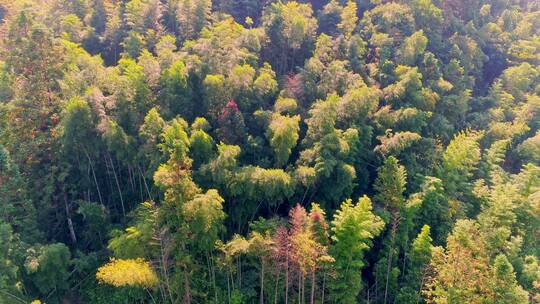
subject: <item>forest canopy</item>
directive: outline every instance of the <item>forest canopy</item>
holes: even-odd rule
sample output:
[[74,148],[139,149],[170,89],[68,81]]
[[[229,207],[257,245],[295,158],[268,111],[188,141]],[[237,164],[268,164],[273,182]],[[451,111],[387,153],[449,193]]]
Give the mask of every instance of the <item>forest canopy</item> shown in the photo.
[[512,304],[540,303],[540,3],[536,0],[297,0],[0,0],[0,303],[73,303],[114,304],[133,303],[234,304],[249,303]]

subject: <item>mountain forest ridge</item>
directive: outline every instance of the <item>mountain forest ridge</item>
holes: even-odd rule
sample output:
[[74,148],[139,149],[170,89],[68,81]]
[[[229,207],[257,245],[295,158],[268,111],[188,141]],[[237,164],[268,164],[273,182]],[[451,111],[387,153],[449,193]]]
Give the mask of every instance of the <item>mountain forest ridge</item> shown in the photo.
[[129,304],[133,303],[294,304],[334,303],[339,304],[515,304],[540,303],[540,2],[536,0],[319,0],[307,1],[241,0],[0,0],[0,304],[47,303]]

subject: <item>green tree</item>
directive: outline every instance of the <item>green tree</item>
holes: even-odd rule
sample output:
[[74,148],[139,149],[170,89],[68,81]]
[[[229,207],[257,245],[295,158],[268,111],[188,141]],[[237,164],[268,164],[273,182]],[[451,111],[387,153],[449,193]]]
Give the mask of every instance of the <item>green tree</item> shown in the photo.
[[[97,177],[97,173],[95,167],[95,159],[96,155],[95,148],[98,143],[94,140],[97,138],[94,125],[92,114],[90,107],[86,101],[80,98],[74,97],[66,104],[61,123],[61,140],[63,152],[67,160],[65,165],[67,173],[71,173],[72,181],[75,185],[80,178],[80,186],[92,186],[95,190],[100,203],[103,204],[103,197]],[[92,173],[91,177],[80,172],[81,168],[83,170],[90,170]],[[69,165],[76,162],[79,162],[79,168]]]
[[428,43],[428,39],[424,35],[423,31],[421,30],[414,33],[409,37],[405,39],[398,53],[399,63],[402,64],[411,66],[415,65],[416,61],[418,60],[419,56],[423,54],[425,50]]
[[179,0],[176,12],[176,18],[178,26],[177,30],[179,31],[181,40],[186,40],[196,38],[204,27],[208,24],[210,17],[212,2],[209,0]]
[[[474,212],[478,206],[472,205],[473,201],[470,197],[471,186],[471,177],[477,167],[480,160],[480,149],[478,141],[482,138],[483,133],[470,131],[471,132],[462,132],[458,133],[445,149],[442,158],[441,170],[439,175],[443,181],[445,189],[452,200],[454,200],[453,204],[460,204],[462,209],[459,212]],[[460,201],[466,203],[464,204],[458,203]]]
[[[52,35],[47,28],[38,22],[31,11],[14,11],[14,15],[9,23],[5,38],[9,45],[3,54],[2,59],[14,82],[20,83],[17,88],[13,87],[13,96],[3,117],[11,122],[1,131],[3,147],[10,152],[12,161],[18,166],[23,175],[28,176],[27,193],[32,201],[36,203],[38,218],[42,222],[44,227],[55,227],[47,216],[53,205],[52,200],[56,188],[54,184],[56,170],[43,169],[41,164],[50,163],[57,163],[58,139],[54,134],[59,121],[60,105],[58,94],[59,87],[58,82],[64,70],[64,49]],[[47,229],[48,233],[53,229]]]
[[218,75],[210,74],[205,77],[203,84],[203,92],[205,101],[205,105],[208,110],[208,116],[212,121],[216,121],[223,110],[227,102],[231,95],[230,90],[227,85],[225,81],[225,77],[222,75]]
[[354,186],[354,180],[356,176],[356,170],[352,164],[355,157],[356,148],[359,144],[359,134],[358,130],[350,128],[344,131],[335,128],[337,117],[337,109],[340,99],[337,95],[333,94],[328,96],[327,100],[320,100],[313,104],[309,112],[309,117],[306,121],[308,128],[305,136],[302,142],[305,148],[300,154],[298,163],[302,165],[312,167],[316,173],[315,187],[318,195],[317,200],[334,207],[342,199],[350,195]]
[[387,221],[389,223],[388,234],[384,241],[384,247],[380,254],[381,256],[377,264],[375,273],[376,279],[380,286],[384,286],[384,302],[395,296],[395,290],[397,287],[397,277],[400,271],[398,265],[398,260],[400,253],[407,246],[409,230],[410,215],[407,209],[404,193],[406,189],[406,172],[404,167],[399,164],[398,160],[394,156],[389,156],[378,170],[378,175],[373,188],[378,192],[374,198],[376,202],[382,205],[389,214]]
[[[459,220],[448,239],[446,251],[439,247],[435,249],[432,264],[434,268],[434,278],[428,285],[427,293],[428,298],[436,303],[456,303],[460,302],[479,303],[487,302],[502,303],[514,302],[519,303],[528,303],[527,293],[517,284],[513,268],[504,255],[497,255],[491,264],[482,235],[476,223],[470,220]],[[463,277],[462,273],[470,273]]]
[[11,226],[2,220],[0,220],[0,268],[0,300],[6,303],[13,301],[21,297],[20,293],[17,289],[16,285],[18,280],[18,267],[13,261],[14,248],[16,243]]
[[399,303],[419,303],[421,299],[421,292],[428,279],[428,270],[433,248],[432,244],[432,240],[430,236],[430,228],[428,225],[424,225],[421,230],[421,231],[413,242],[412,247],[408,255],[408,259],[410,263],[404,275],[405,279],[405,286],[401,288],[396,298]]
[[271,42],[275,47],[269,50],[269,61],[276,70],[279,75],[283,74],[305,59],[314,40],[317,24],[316,19],[312,17],[313,12],[311,5],[292,1],[285,3],[278,2],[270,4],[264,11],[262,19],[264,29],[269,37]]
[[421,198],[422,202],[417,215],[419,223],[427,224],[430,228],[430,234],[435,244],[440,245],[444,243],[448,235],[451,231],[452,221],[452,211],[447,194],[445,192],[444,185],[440,179],[433,177],[426,177],[421,189]]
[[28,249],[26,260],[24,266],[27,273],[33,285],[41,296],[49,296],[52,301],[61,301],[63,293],[67,291],[69,287],[69,270],[71,262],[71,254],[67,246],[61,243],[34,247]]
[[195,109],[191,99],[191,91],[188,80],[188,71],[183,61],[177,60],[166,70],[164,70],[161,79],[163,88],[161,92],[162,97],[161,101],[167,117],[172,117],[179,115],[188,119],[193,119],[195,114]]
[[191,127],[190,142],[191,149],[190,150],[190,155],[193,160],[193,168],[198,169],[202,164],[206,163],[212,159],[215,153],[215,143],[211,136],[207,132],[209,128],[208,122],[203,118],[198,117],[194,122]]
[[275,157],[275,163],[277,167],[282,167],[288,162],[289,157],[299,138],[299,126],[300,118],[298,115],[293,117],[281,115],[276,113],[272,115],[267,132],[267,136],[274,151]]
[[493,264],[493,285],[494,294],[492,298],[493,303],[529,303],[527,292],[517,283],[515,273],[512,265],[508,260],[506,256],[501,254],[495,257]]
[[331,223],[332,238],[333,243],[329,250],[329,254],[335,259],[334,267],[336,275],[331,282],[329,286],[331,292],[330,296],[332,303],[356,303],[356,298],[361,288],[361,270],[366,264],[363,257],[366,250],[370,248],[372,239],[379,235],[384,227],[384,223],[381,218],[372,213],[372,205],[370,199],[364,196],[354,205],[351,200],[344,201],[339,210],[337,210]]
[[8,151],[0,144],[0,205],[2,209],[0,218],[5,226],[6,238],[13,233],[17,233],[22,240],[31,243],[39,240],[39,232],[37,220],[37,213],[34,206],[30,200],[27,193],[27,187],[17,165],[13,162]]
[[346,5],[341,12],[341,22],[337,25],[338,27],[346,38],[350,38],[356,26],[358,18],[356,14],[357,10],[356,1],[348,1]]

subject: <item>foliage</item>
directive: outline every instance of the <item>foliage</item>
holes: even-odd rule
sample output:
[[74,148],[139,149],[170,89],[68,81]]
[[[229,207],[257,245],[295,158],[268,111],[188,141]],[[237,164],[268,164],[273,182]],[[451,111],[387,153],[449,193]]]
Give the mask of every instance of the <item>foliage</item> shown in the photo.
[[381,218],[375,215],[371,211],[372,207],[370,199],[364,195],[355,205],[351,200],[344,201],[335,215],[331,224],[333,233],[332,238],[335,244],[331,249],[329,253],[335,260],[336,276],[330,288],[333,290],[332,296],[332,301],[338,303],[354,303],[355,299],[359,292],[361,281],[360,271],[365,265],[362,257],[365,251],[370,248],[372,239],[378,235],[384,227],[384,223]]
[[98,281],[118,287],[127,286],[138,286],[146,288],[153,288],[157,284],[158,278],[150,266],[149,263],[141,259],[129,259],[125,260],[119,259],[120,260],[113,259],[107,264],[99,268],[96,277]]
[[36,299],[48,303],[382,303],[536,303],[540,301],[540,277],[538,237],[540,230],[540,9],[536,1],[430,0],[363,1],[335,0],[287,1],[249,0],[0,0],[0,303],[28,303]]

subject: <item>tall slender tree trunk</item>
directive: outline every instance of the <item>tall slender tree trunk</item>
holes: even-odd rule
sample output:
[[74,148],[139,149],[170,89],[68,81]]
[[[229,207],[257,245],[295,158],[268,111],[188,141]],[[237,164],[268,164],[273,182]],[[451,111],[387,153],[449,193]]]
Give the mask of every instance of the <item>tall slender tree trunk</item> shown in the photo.
[[230,304],[231,300],[231,296],[230,281],[230,271],[228,271],[227,276],[227,289],[228,299],[228,303]]
[[70,210],[68,204],[67,194],[65,190],[64,188],[64,190],[63,198],[64,202],[66,215],[67,219],[68,227],[70,233],[70,237],[73,244],[77,244],[77,240],[73,225],[73,222],[72,222]]
[[417,297],[416,304],[420,303],[421,298],[421,294],[423,286],[424,286],[426,277],[426,272],[424,267],[421,271],[422,273],[422,275],[419,289],[417,293]]
[[169,275],[168,271],[169,267],[169,248],[166,243],[165,245],[164,243],[165,233],[166,232],[162,231],[159,238],[160,242],[160,249],[161,253],[160,262],[162,266],[162,271],[168,295],[172,304],[175,302],[170,285]]
[[151,201],[152,199],[153,201],[153,198],[150,191],[145,177],[140,166],[138,165],[139,174],[142,176],[145,187],[147,194]]
[[113,162],[109,152],[107,150],[107,154],[109,158],[110,165],[111,165],[116,184],[120,199],[122,209],[122,213],[125,220],[126,215],[125,211],[125,207],[122,193],[119,182],[116,172],[114,163]]
[[274,304],[275,304],[279,303],[277,302],[278,300],[277,301],[278,295],[278,289],[280,276],[280,272],[278,270],[276,277],[276,279],[274,291]]
[[186,304],[190,304],[191,302],[191,294],[190,287],[188,271],[187,266],[186,264],[184,267],[183,273],[184,277],[184,292],[183,303]]
[[302,304],[302,276],[300,273],[298,276],[298,303],[301,304]]
[[311,289],[310,300],[310,304],[314,304],[315,285],[315,271],[312,272],[311,281]]
[[289,284],[289,258],[288,253],[286,253],[286,257],[285,274],[285,304],[288,304]]
[[214,260],[213,256],[212,251],[210,251],[210,255],[212,271],[212,278],[214,290],[214,295],[216,303],[217,303],[217,298],[218,296],[217,291],[216,276]]
[[324,273],[323,276],[322,293],[321,299],[321,303],[326,303],[324,302],[325,296],[325,289],[326,277],[326,273]]
[[[138,174],[139,188],[140,201],[144,201],[143,189],[142,184],[142,177],[139,175]],[[135,172],[134,173],[135,175]]]
[[392,218],[391,237],[390,250],[387,261],[386,281],[385,283],[384,304],[388,303],[387,302],[388,291],[389,279],[393,257],[393,252],[396,234],[399,222],[399,219],[397,214],[393,214]]
[[129,164],[128,169],[128,173],[130,184],[131,186],[133,191],[135,191],[135,183],[132,170],[131,166]]
[[301,279],[302,286],[301,289],[301,303],[304,304],[305,302],[305,277],[303,273],[302,272]]
[[98,181],[96,176],[94,167],[89,155],[85,148],[83,149],[85,153],[89,163],[93,177],[97,190],[99,199],[102,206],[104,206],[104,205],[100,189]]
[[261,261],[261,265],[260,282],[260,304],[264,304],[264,276],[265,266],[263,261]]

